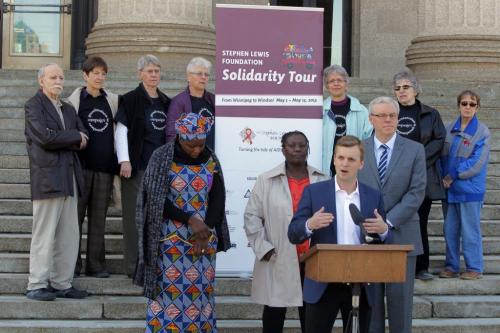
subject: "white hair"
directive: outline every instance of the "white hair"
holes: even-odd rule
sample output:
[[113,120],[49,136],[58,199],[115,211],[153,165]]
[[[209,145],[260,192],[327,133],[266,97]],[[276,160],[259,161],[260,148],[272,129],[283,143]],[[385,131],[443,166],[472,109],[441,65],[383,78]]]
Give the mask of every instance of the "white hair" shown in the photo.
[[151,54],[146,54],[148,55],[145,55],[140,58],[139,59],[137,63],[137,70],[140,71],[145,70],[143,69],[149,65],[153,65],[161,68],[161,64],[158,58],[155,56]]
[[399,113],[399,104],[393,98],[384,96],[380,96],[382,97],[377,97],[370,102],[368,107],[370,115],[371,114],[373,114],[373,110],[375,106],[375,105],[382,104],[387,104],[391,105],[398,115]]
[[191,59],[186,68],[187,72],[193,71],[195,67],[199,67],[198,66],[205,68],[209,71],[210,71],[212,66],[211,62],[206,59],[202,57],[195,57]]
[[40,79],[45,75],[45,71],[47,67],[54,66],[54,65],[60,67],[58,64],[54,63],[48,63],[39,68],[37,75],[38,79]]

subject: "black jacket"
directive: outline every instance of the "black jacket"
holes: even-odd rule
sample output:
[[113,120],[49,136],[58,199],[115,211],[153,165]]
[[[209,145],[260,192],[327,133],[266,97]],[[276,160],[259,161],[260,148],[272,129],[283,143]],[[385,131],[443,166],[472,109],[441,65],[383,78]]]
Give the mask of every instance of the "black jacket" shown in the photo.
[[440,170],[437,163],[440,157],[446,136],[446,130],[438,110],[424,104],[417,100],[421,107],[420,116],[420,141],[424,146],[426,158],[427,175],[426,198],[433,200],[445,199],[445,192],[442,183],[442,178]]
[[[145,118],[144,110],[154,103],[147,93],[141,82],[138,87],[120,97],[118,110],[114,120],[127,124],[128,129],[127,136],[130,162],[132,167],[133,172],[137,170],[142,153],[143,147],[143,139],[145,128],[144,126]],[[167,111],[170,103],[170,98],[159,90],[157,90],[158,95],[162,104],[164,105],[164,109]],[[126,120],[124,122],[120,120]]]
[[80,149],[81,136],[80,132],[88,134],[81,121],[77,116],[75,109],[69,104],[62,101],[62,111],[65,127],[63,128],[60,117],[55,107],[48,97],[40,90],[36,95],[28,100],[25,105],[25,133],[30,164],[30,179],[32,200],[36,200],[76,195],[73,186],[73,173],[78,187],[78,194],[81,194],[83,187],[83,178],[82,169],[76,151]]

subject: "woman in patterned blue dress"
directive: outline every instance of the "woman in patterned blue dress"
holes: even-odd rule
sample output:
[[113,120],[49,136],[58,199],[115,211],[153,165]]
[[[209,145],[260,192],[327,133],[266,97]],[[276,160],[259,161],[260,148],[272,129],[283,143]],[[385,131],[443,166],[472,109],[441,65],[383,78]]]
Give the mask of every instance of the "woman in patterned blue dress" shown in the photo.
[[206,136],[212,126],[210,120],[193,113],[181,117],[176,123],[177,138],[175,142],[166,144],[155,151],[146,170],[138,203],[137,225],[139,232],[139,259],[134,282],[144,286],[144,294],[148,299],[146,325],[146,333],[169,332],[217,332],[213,291],[215,278],[215,263],[217,248],[225,250],[230,246],[224,212],[225,192],[220,165],[215,155],[205,145]]

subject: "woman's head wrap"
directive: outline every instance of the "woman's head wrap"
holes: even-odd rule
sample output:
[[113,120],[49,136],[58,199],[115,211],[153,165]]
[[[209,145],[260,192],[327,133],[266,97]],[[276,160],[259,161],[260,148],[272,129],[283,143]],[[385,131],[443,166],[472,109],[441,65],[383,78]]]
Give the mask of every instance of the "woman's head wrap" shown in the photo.
[[212,119],[203,116],[195,113],[189,113],[187,114],[183,114],[180,118],[176,120],[175,125],[175,129],[180,138],[184,140],[206,139],[207,134],[210,132],[213,123]]

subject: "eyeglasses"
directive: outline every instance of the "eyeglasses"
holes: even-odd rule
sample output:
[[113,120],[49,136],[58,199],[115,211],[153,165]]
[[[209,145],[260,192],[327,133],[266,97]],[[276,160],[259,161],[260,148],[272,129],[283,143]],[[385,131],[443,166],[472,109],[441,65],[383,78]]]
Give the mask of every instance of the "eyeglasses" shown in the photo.
[[198,77],[204,77],[209,78],[210,76],[210,74],[205,72],[189,72],[189,73]]
[[475,108],[477,105],[477,103],[471,102],[464,101],[460,102],[460,105],[464,107],[468,106],[472,108]]
[[407,90],[411,88],[413,88],[413,86],[409,85],[404,85],[400,86],[396,86],[394,87],[394,91],[400,91],[401,89],[403,90]]
[[392,120],[397,118],[398,116],[398,114],[396,113],[393,113],[389,114],[372,114],[370,115],[378,118],[381,119],[386,119],[388,118]]
[[333,79],[328,81],[327,80],[327,84],[333,84],[331,83],[337,84],[346,82],[345,80],[341,79]]

